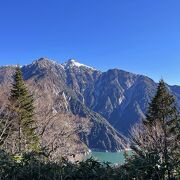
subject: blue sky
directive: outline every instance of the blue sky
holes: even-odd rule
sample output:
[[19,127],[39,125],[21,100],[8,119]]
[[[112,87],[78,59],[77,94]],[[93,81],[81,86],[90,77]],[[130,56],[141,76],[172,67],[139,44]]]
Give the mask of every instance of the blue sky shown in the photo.
[[63,62],[70,58],[74,58],[85,64],[90,65],[104,71],[114,67],[141,74],[147,75],[157,81],[162,77],[170,84],[180,84],[180,0],[31,0],[27,1],[23,0],[1,0],[0,5],[0,65],[13,64],[27,64],[40,57],[48,57]]

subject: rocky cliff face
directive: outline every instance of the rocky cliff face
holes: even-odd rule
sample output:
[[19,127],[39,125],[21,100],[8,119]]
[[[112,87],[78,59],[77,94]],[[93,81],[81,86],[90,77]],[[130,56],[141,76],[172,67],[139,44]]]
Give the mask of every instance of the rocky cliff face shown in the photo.
[[[143,119],[145,116],[148,105],[154,95],[156,91],[157,85],[153,80],[146,76],[134,74],[132,73],[117,69],[111,69],[106,72],[102,72],[88,66],[82,65],[74,60],[70,60],[63,65],[66,75],[66,83],[69,88],[73,90],[79,100],[82,103],[90,109],[96,112],[102,116],[118,131],[122,133],[127,136],[129,132],[131,126],[135,123]],[[179,86],[168,86],[170,91],[176,97],[177,103],[177,107],[180,108],[180,95]]]
[[[42,58],[29,65],[22,67],[24,78],[28,85],[36,100],[38,111],[42,110],[46,108],[51,109],[53,113],[70,114],[73,116],[78,116],[81,118],[85,118],[90,124],[87,131],[79,133],[80,140],[82,140],[89,148],[94,149],[116,151],[127,147],[128,141],[120,132],[127,136],[131,126],[143,118],[144,119],[148,104],[155,93],[157,85],[153,80],[145,76],[135,74],[116,69],[111,69],[106,72],[102,72],[88,66],[81,64],[74,60],[70,60],[62,65],[44,58]],[[5,88],[9,87],[12,80],[13,68],[8,67],[0,68],[0,80],[1,98],[3,93],[8,93]],[[174,94],[177,100],[177,107],[180,108],[180,86],[169,86],[169,90]]]
[[[39,115],[38,120],[46,122],[46,117],[44,116],[47,112],[51,112],[51,117],[56,116],[63,118],[62,114],[64,114],[64,121],[61,121],[61,124],[57,122],[54,124],[58,124],[59,127],[65,126],[67,124],[67,120],[65,115],[70,115],[72,120],[74,116],[75,117],[80,119],[84,119],[82,126],[86,126],[82,131],[78,132],[79,141],[78,141],[77,137],[74,141],[72,137],[68,144],[80,146],[84,148],[79,148],[81,152],[85,152],[85,146],[78,142],[83,142],[88,148],[98,150],[102,150],[115,151],[123,149],[128,147],[128,143],[127,139],[114,129],[107,120],[84,104],[85,99],[84,94],[81,94],[81,90],[83,93],[83,88],[86,88],[87,84],[84,84],[84,82],[88,83],[89,79],[87,78],[95,78],[96,74],[88,66],[89,75],[88,73],[86,67],[80,67],[80,71],[72,66],[71,68],[71,61],[70,64],[62,65],[56,63],[43,58],[36,61],[35,60],[32,64],[22,67],[22,71],[26,82],[29,88],[35,99],[36,108]],[[0,75],[1,79],[0,84],[0,88],[2,93],[1,98],[4,103],[4,94],[8,95],[9,91],[12,81],[12,76],[14,72],[14,67],[5,67],[1,68]],[[69,126],[69,130],[71,127],[76,128],[75,126]],[[73,123],[79,125],[75,120]],[[77,149],[74,146],[74,153]],[[81,74],[86,74],[82,78]],[[49,130],[50,133],[53,130]],[[56,131],[58,130],[54,128]],[[90,90],[90,84],[89,87]]]

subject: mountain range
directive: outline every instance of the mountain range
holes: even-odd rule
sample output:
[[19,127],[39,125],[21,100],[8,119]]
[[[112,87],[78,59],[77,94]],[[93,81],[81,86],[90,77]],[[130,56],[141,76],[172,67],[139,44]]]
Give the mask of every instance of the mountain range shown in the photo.
[[[117,69],[111,69],[105,72],[100,71],[71,59],[65,63],[61,64],[46,58],[41,58],[34,61],[31,64],[21,67],[23,73],[24,79],[28,86],[36,101],[36,108],[40,111],[47,109],[51,109],[54,114],[58,113],[70,115],[86,119],[91,124],[88,128],[88,131],[81,132],[78,134],[80,141],[84,143],[89,149],[101,150],[116,151],[128,148],[128,137],[131,126],[138,122],[144,118],[149,104],[156,91],[157,83],[147,76],[136,74]],[[13,79],[12,77],[15,69],[14,66],[2,66],[0,69],[0,103],[1,105],[6,101],[9,94],[9,90]],[[175,96],[178,110],[180,110],[180,86],[167,86],[170,92]],[[65,119],[60,123],[66,123],[66,119]]]

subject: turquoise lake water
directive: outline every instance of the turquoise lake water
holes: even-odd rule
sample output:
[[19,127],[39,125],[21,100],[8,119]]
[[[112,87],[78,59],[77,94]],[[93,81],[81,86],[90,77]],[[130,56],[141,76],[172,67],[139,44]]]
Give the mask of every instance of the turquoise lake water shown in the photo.
[[[103,162],[109,162],[113,164],[123,164],[125,162],[124,151],[118,152],[97,152],[93,151],[89,156],[88,154],[88,157],[92,157],[97,160]],[[131,153],[129,150],[128,154],[130,155]]]

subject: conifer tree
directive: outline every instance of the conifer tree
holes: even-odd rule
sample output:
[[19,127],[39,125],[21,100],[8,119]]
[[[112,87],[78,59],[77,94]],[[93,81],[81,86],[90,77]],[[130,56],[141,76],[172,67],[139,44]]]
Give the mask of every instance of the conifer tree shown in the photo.
[[15,141],[17,142],[15,143],[16,149],[16,153],[20,153],[26,151],[36,151],[38,148],[38,138],[36,135],[35,131],[36,127],[35,126],[35,122],[33,118],[34,112],[34,108],[33,103],[34,101],[32,95],[29,95],[27,87],[25,85],[20,67],[17,67],[16,70],[14,77],[14,84],[13,82],[9,100],[10,104],[10,108],[9,108],[13,113],[13,128],[11,133],[16,137]]
[[152,122],[156,122],[159,121],[163,123],[171,122],[175,122],[172,120],[176,120],[178,116],[178,113],[175,105],[175,101],[174,96],[170,94],[166,86],[166,85],[162,79],[159,83],[157,90],[157,92],[155,96],[149,106],[148,112],[146,116],[146,118],[144,122],[145,124],[149,124],[150,125],[154,123]]
[[132,158],[128,163],[129,166],[134,168],[134,172],[143,177],[142,179],[166,179],[170,180],[178,176],[179,171],[180,159],[179,153],[180,145],[179,132],[180,134],[180,127],[179,129],[180,121],[179,114],[176,108],[175,98],[171,95],[169,89],[162,79],[159,83],[156,94],[150,103],[146,118],[143,122],[134,126],[131,131],[131,140],[132,144],[131,147],[134,152],[134,156]]
[[145,120],[144,121],[144,125],[149,128],[151,129],[151,127],[155,126],[156,122],[160,124],[163,131],[163,136],[162,134],[164,145],[164,149],[162,153],[163,155],[164,162],[164,166],[168,173],[168,178],[170,178],[172,172],[173,166],[177,166],[179,161],[179,137],[180,130],[179,126],[180,124],[180,120],[178,112],[175,105],[175,100],[173,96],[169,92],[163,80],[161,80],[158,85],[157,92],[155,96],[150,104],[148,112]]

